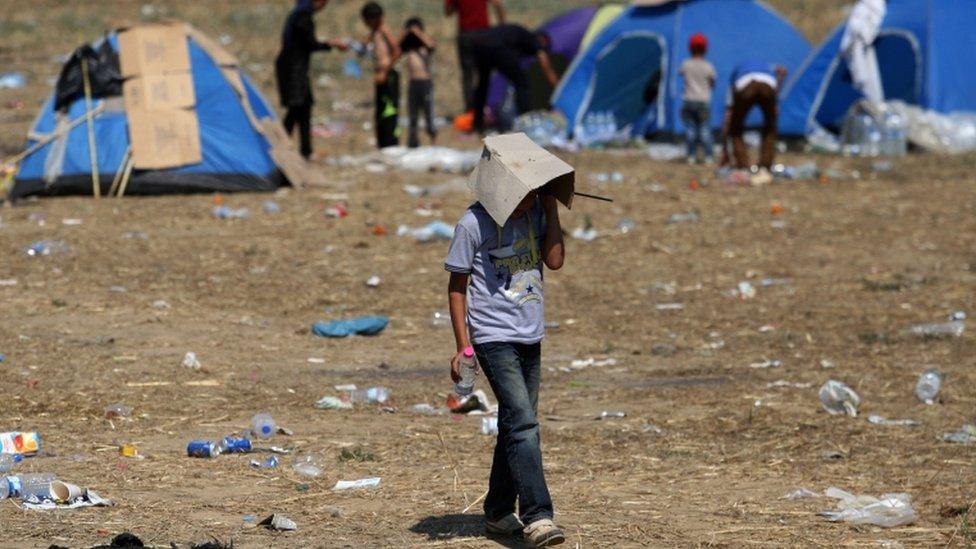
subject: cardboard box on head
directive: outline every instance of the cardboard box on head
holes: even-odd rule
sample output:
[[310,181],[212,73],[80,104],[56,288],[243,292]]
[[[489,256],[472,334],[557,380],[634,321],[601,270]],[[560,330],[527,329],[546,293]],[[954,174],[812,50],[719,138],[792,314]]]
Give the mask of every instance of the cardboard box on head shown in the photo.
[[469,177],[469,185],[475,197],[499,226],[503,226],[517,206],[530,191],[548,186],[546,190],[571,210],[574,195],[575,171],[571,166],[536,144],[523,133],[514,133],[485,138],[481,160]]

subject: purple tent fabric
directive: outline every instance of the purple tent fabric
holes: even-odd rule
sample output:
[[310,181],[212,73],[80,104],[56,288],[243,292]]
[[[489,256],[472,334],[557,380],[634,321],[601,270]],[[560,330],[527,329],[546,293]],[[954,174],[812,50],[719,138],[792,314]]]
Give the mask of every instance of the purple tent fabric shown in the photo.
[[[571,62],[578,52],[582,40],[593,18],[598,10],[598,6],[588,6],[564,13],[543,24],[538,30],[546,32],[549,36],[551,41],[550,53],[564,57],[567,61]],[[501,107],[510,86],[506,78],[498,74],[494,74],[490,83],[487,104],[493,113],[497,113]],[[531,62],[531,57],[523,60],[523,68]]]

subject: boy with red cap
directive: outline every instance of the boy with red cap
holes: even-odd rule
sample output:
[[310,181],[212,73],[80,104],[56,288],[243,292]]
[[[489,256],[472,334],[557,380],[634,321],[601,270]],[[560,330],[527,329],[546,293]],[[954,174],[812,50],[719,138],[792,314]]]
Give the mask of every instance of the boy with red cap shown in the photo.
[[704,58],[707,51],[707,39],[701,32],[691,36],[689,43],[691,57],[683,62],[678,72],[684,79],[684,86],[682,97],[681,119],[686,131],[687,161],[689,165],[695,164],[697,159],[697,146],[700,141],[704,150],[705,164],[713,164],[713,140],[710,122],[711,114],[711,96],[716,80],[716,72],[714,66]]

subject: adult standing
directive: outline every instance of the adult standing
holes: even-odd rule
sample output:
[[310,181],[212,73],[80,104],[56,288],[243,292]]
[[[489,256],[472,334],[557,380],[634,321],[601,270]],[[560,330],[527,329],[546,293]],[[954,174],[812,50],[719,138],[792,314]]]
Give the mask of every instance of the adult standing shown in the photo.
[[456,14],[458,19],[457,50],[461,72],[462,93],[466,112],[473,110],[476,70],[477,68],[473,56],[471,39],[473,34],[486,29],[490,28],[489,3],[496,15],[497,25],[505,24],[505,13],[502,0],[445,0],[445,15],[449,17]]
[[528,78],[521,64],[522,58],[535,56],[538,60],[539,66],[551,86],[555,87],[558,83],[558,78],[553,69],[547,52],[550,46],[549,36],[544,32],[534,33],[519,25],[511,24],[503,24],[474,34],[471,39],[471,51],[478,73],[478,81],[473,100],[474,120],[474,129],[479,132],[484,132],[484,110],[486,103],[490,79],[493,71],[499,72],[510,82],[515,91],[517,113],[521,115],[528,111],[531,105]]
[[728,164],[727,137],[732,139],[734,163],[736,168],[745,169],[750,167],[748,149],[743,137],[747,116],[754,106],[759,106],[763,115],[762,140],[759,163],[760,169],[759,177],[754,181],[758,184],[768,182],[770,169],[774,161],[777,135],[778,109],[777,91],[786,75],[786,69],[763,61],[751,60],[739,64],[732,72],[723,129],[723,164]]
[[333,47],[345,52],[347,44],[340,40],[319,41],[315,32],[314,14],[327,6],[328,0],[297,0],[284,25],[281,50],[275,61],[275,71],[281,105],[287,109],[284,125],[286,131],[290,136],[297,124],[299,129],[301,155],[308,160],[312,153],[311,138],[311,119],[313,100],[309,75],[310,55],[317,51],[330,51]]

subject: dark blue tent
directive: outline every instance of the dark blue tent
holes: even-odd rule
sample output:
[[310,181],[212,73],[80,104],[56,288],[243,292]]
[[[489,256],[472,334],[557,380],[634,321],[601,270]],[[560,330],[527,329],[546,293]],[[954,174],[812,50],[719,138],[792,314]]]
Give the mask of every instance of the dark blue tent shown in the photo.
[[[188,111],[195,114],[199,137],[199,161],[167,169],[133,169],[127,183],[126,194],[147,194],[212,191],[270,191],[280,186],[284,180],[272,155],[272,144],[283,142],[276,116],[251,82],[222,49],[188,26],[180,26],[188,43],[190,73],[195,104]],[[81,91],[77,62],[87,50],[93,90],[91,105],[94,138],[101,192],[106,194],[113,180],[119,180],[131,142],[129,116],[121,96],[122,84],[118,63],[119,32],[111,32],[102,40],[78,50],[64,68],[55,93],[44,104],[28,136],[27,151],[35,149],[21,161],[10,196],[15,198],[36,194],[93,194],[93,189],[86,102]]]
[[[888,0],[886,14],[874,45],[885,99],[902,101],[944,113],[955,111],[976,111],[976,72],[972,69],[976,55],[976,4],[971,0]],[[782,94],[780,124],[781,134],[803,135],[817,126],[837,130],[851,105],[863,96],[854,87],[840,47],[846,24],[842,24],[805,62],[798,73],[788,80]]]
[[[738,63],[751,59],[761,59],[794,70],[808,55],[810,46],[788,21],[758,0],[684,0],[649,6],[632,5],[611,23],[578,55],[554,94],[552,104],[566,116],[571,128],[576,128],[590,112],[612,111],[620,127],[632,124],[635,135],[655,132],[678,133],[683,131],[680,115],[682,83],[677,71],[683,61],[689,57],[687,45],[692,34],[700,32],[706,35],[710,43],[708,57],[717,69],[717,88],[712,98],[712,126],[718,129],[721,125],[725,98],[731,72]],[[656,74],[660,77],[659,91],[654,104],[646,105],[644,92]]]

